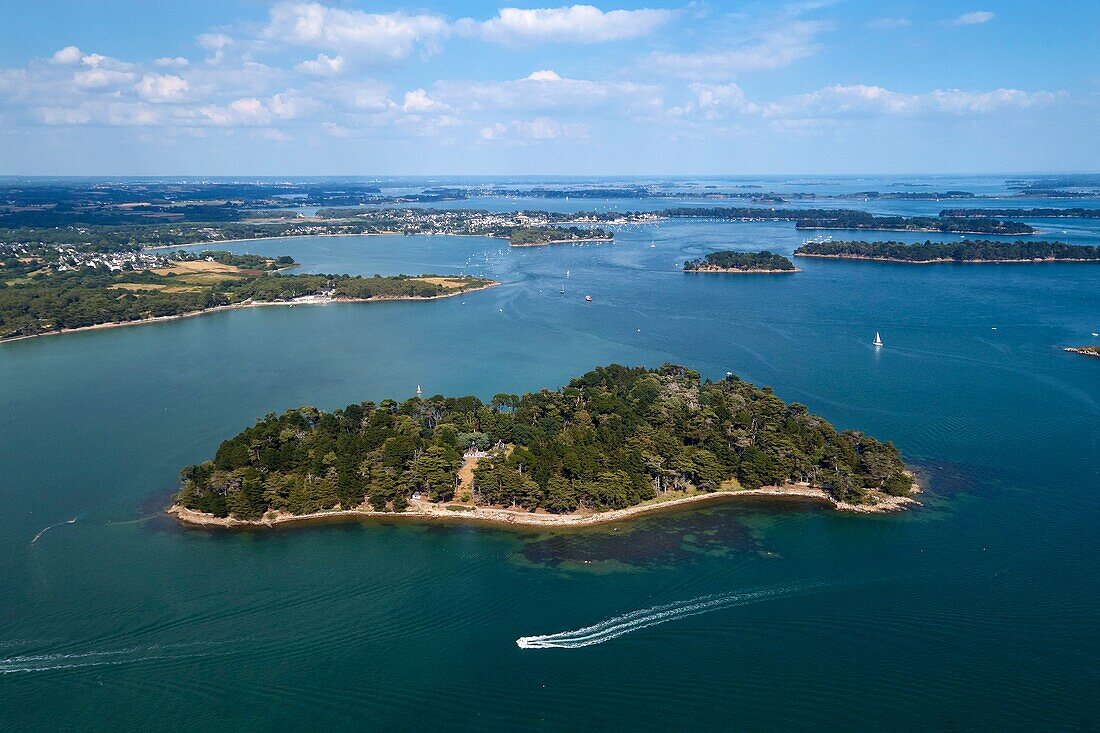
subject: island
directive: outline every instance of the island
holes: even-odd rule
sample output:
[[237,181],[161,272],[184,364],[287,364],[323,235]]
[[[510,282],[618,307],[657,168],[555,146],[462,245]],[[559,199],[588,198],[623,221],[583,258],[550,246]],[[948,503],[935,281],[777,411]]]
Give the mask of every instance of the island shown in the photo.
[[564,227],[556,226],[544,226],[542,227],[517,227],[512,229],[509,238],[511,247],[529,247],[571,243],[592,242],[609,242],[614,240],[611,233],[599,228]]
[[496,285],[494,281],[481,278],[447,275],[362,276],[281,273],[296,264],[291,257],[271,258],[220,251],[160,253],[139,251],[91,252],[75,248],[25,248],[20,255],[0,259],[0,341],[87,329],[129,325],[192,316],[226,309],[270,305],[316,304],[404,299],[423,300],[451,296]]
[[794,256],[842,259],[852,259],[914,264],[955,263],[1025,263],[1048,262],[1100,262],[1100,247],[1043,241],[1009,242],[982,240],[963,240],[952,243],[935,243],[927,240],[922,244],[909,244],[893,241],[830,241],[809,241],[794,251]]
[[794,221],[797,229],[814,230],[860,230],[1012,235],[1032,234],[1036,231],[1025,223],[988,218],[877,216],[864,211],[848,209],[774,209],[743,207],[679,207],[653,212],[665,218],[703,218],[724,221]]
[[940,217],[963,218],[986,218],[1003,217],[1026,218],[1070,218],[1093,219],[1100,218],[1100,208],[1028,208],[1006,209],[983,209],[979,208],[957,209],[945,209],[940,212]]
[[683,272],[749,274],[770,274],[793,273],[799,271],[787,257],[766,250],[758,252],[745,252],[727,250],[708,253],[701,259],[684,261]]
[[433,397],[353,404],[330,413],[306,406],[267,416],[220,445],[212,459],[184,468],[169,512],[186,524],[226,527],[273,524],[319,518],[399,515],[559,526],[596,523],[693,502],[749,496],[791,496],[825,502],[841,510],[868,512],[896,510],[914,502],[915,483],[895,446],[852,430],[840,431],[799,403],[785,403],[768,388],[758,388],[731,375],[719,381],[703,380],[698,372],[668,363],[657,369],[616,365],[596,368],[560,389],[517,395],[499,393],[487,405],[476,397]]
[[1100,346],[1094,345],[1087,346],[1069,347],[1064,348],[1064,351],[1092,357],[1100,357]]

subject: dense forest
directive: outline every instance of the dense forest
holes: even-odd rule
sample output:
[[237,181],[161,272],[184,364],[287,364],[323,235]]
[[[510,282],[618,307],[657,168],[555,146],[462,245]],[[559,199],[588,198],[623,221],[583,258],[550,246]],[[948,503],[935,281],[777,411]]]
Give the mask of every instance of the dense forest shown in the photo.
[[821,487],[838,499],[859,503],[873,490],[904,496],[913,485],[896,448],[854,431],[841,432],[799,403],[785,403],[767,388],[759,389],[732,376],[718,382],[702,381],[698,373],[674,364],[651,370],[613,365],[593,370],[559,390],[516,395],[498,394],[487,404],[475,397],[442,397],[356,404],[328,413],[309,406],[269,415],[219,446],[213,460],[183,468],[176,504],[215,515],[254,519],[271,510],[298,514],[366,504],[378,511],[403,511],[415,493],[437,502],[454,499],[463,452],[471,446],[489,450],[475,468],[470,500],[478,504],[511,506],[565,513],[581,508],[598,510],[628,507],[668,491],[690,488],[713,491],[732,478],[745,488],[801,482]]
[[708,253],[704,258],[685,261],[683,268],[686,271],[714,270],[751,271],[792,271],[796,269],[791,261],[786,257],[766,250],[758,252],[744,252],[727,250]]
[[1067,261],[1087,260],[1092,261],[1100,260],[1100,247],[1043,241],[1008,242],[984,240],[963,240],[955,243],[935,243],[928,240],[922,244],[909,244],[893,241],[842,241],[808,242],[794,251],[795,256],[836,257],[854,259],[870,259],[917,263],[942,262],[1040,261],[1056,260]]

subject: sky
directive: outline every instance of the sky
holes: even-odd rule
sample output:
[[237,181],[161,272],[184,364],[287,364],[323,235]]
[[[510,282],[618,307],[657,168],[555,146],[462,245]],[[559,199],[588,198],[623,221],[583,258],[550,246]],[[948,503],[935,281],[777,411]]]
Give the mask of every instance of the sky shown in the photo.
[[1100,170],[1100,53],[1096,48],[1100,3],[1082,0],[1057,3],[913,0],[790,2],[615,2],[592,5],[537,3],[205,0],[171,3],[136,0],[0,0],[0,175],[691,175],[1070,172]]

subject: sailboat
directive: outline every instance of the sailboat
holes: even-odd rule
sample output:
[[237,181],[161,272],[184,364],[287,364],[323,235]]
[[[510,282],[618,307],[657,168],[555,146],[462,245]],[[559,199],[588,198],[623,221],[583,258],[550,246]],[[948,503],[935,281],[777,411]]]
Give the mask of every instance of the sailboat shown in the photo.
[[879,347],[883,346],[883,342],[879,333],[877,331],[873,344],[874,346]]

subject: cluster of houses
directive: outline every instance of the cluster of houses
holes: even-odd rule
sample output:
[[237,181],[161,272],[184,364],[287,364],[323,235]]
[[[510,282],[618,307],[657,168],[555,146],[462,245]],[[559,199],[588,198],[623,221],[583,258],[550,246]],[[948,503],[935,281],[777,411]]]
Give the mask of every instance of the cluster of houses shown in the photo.
[[488,450],[480,450],[476,444],[472,444],[463,454],[464,459],[479,459],[487,456],[489,453],[502,451],[505,449],[505,445],[503,441],[498,441],[493,447]]

